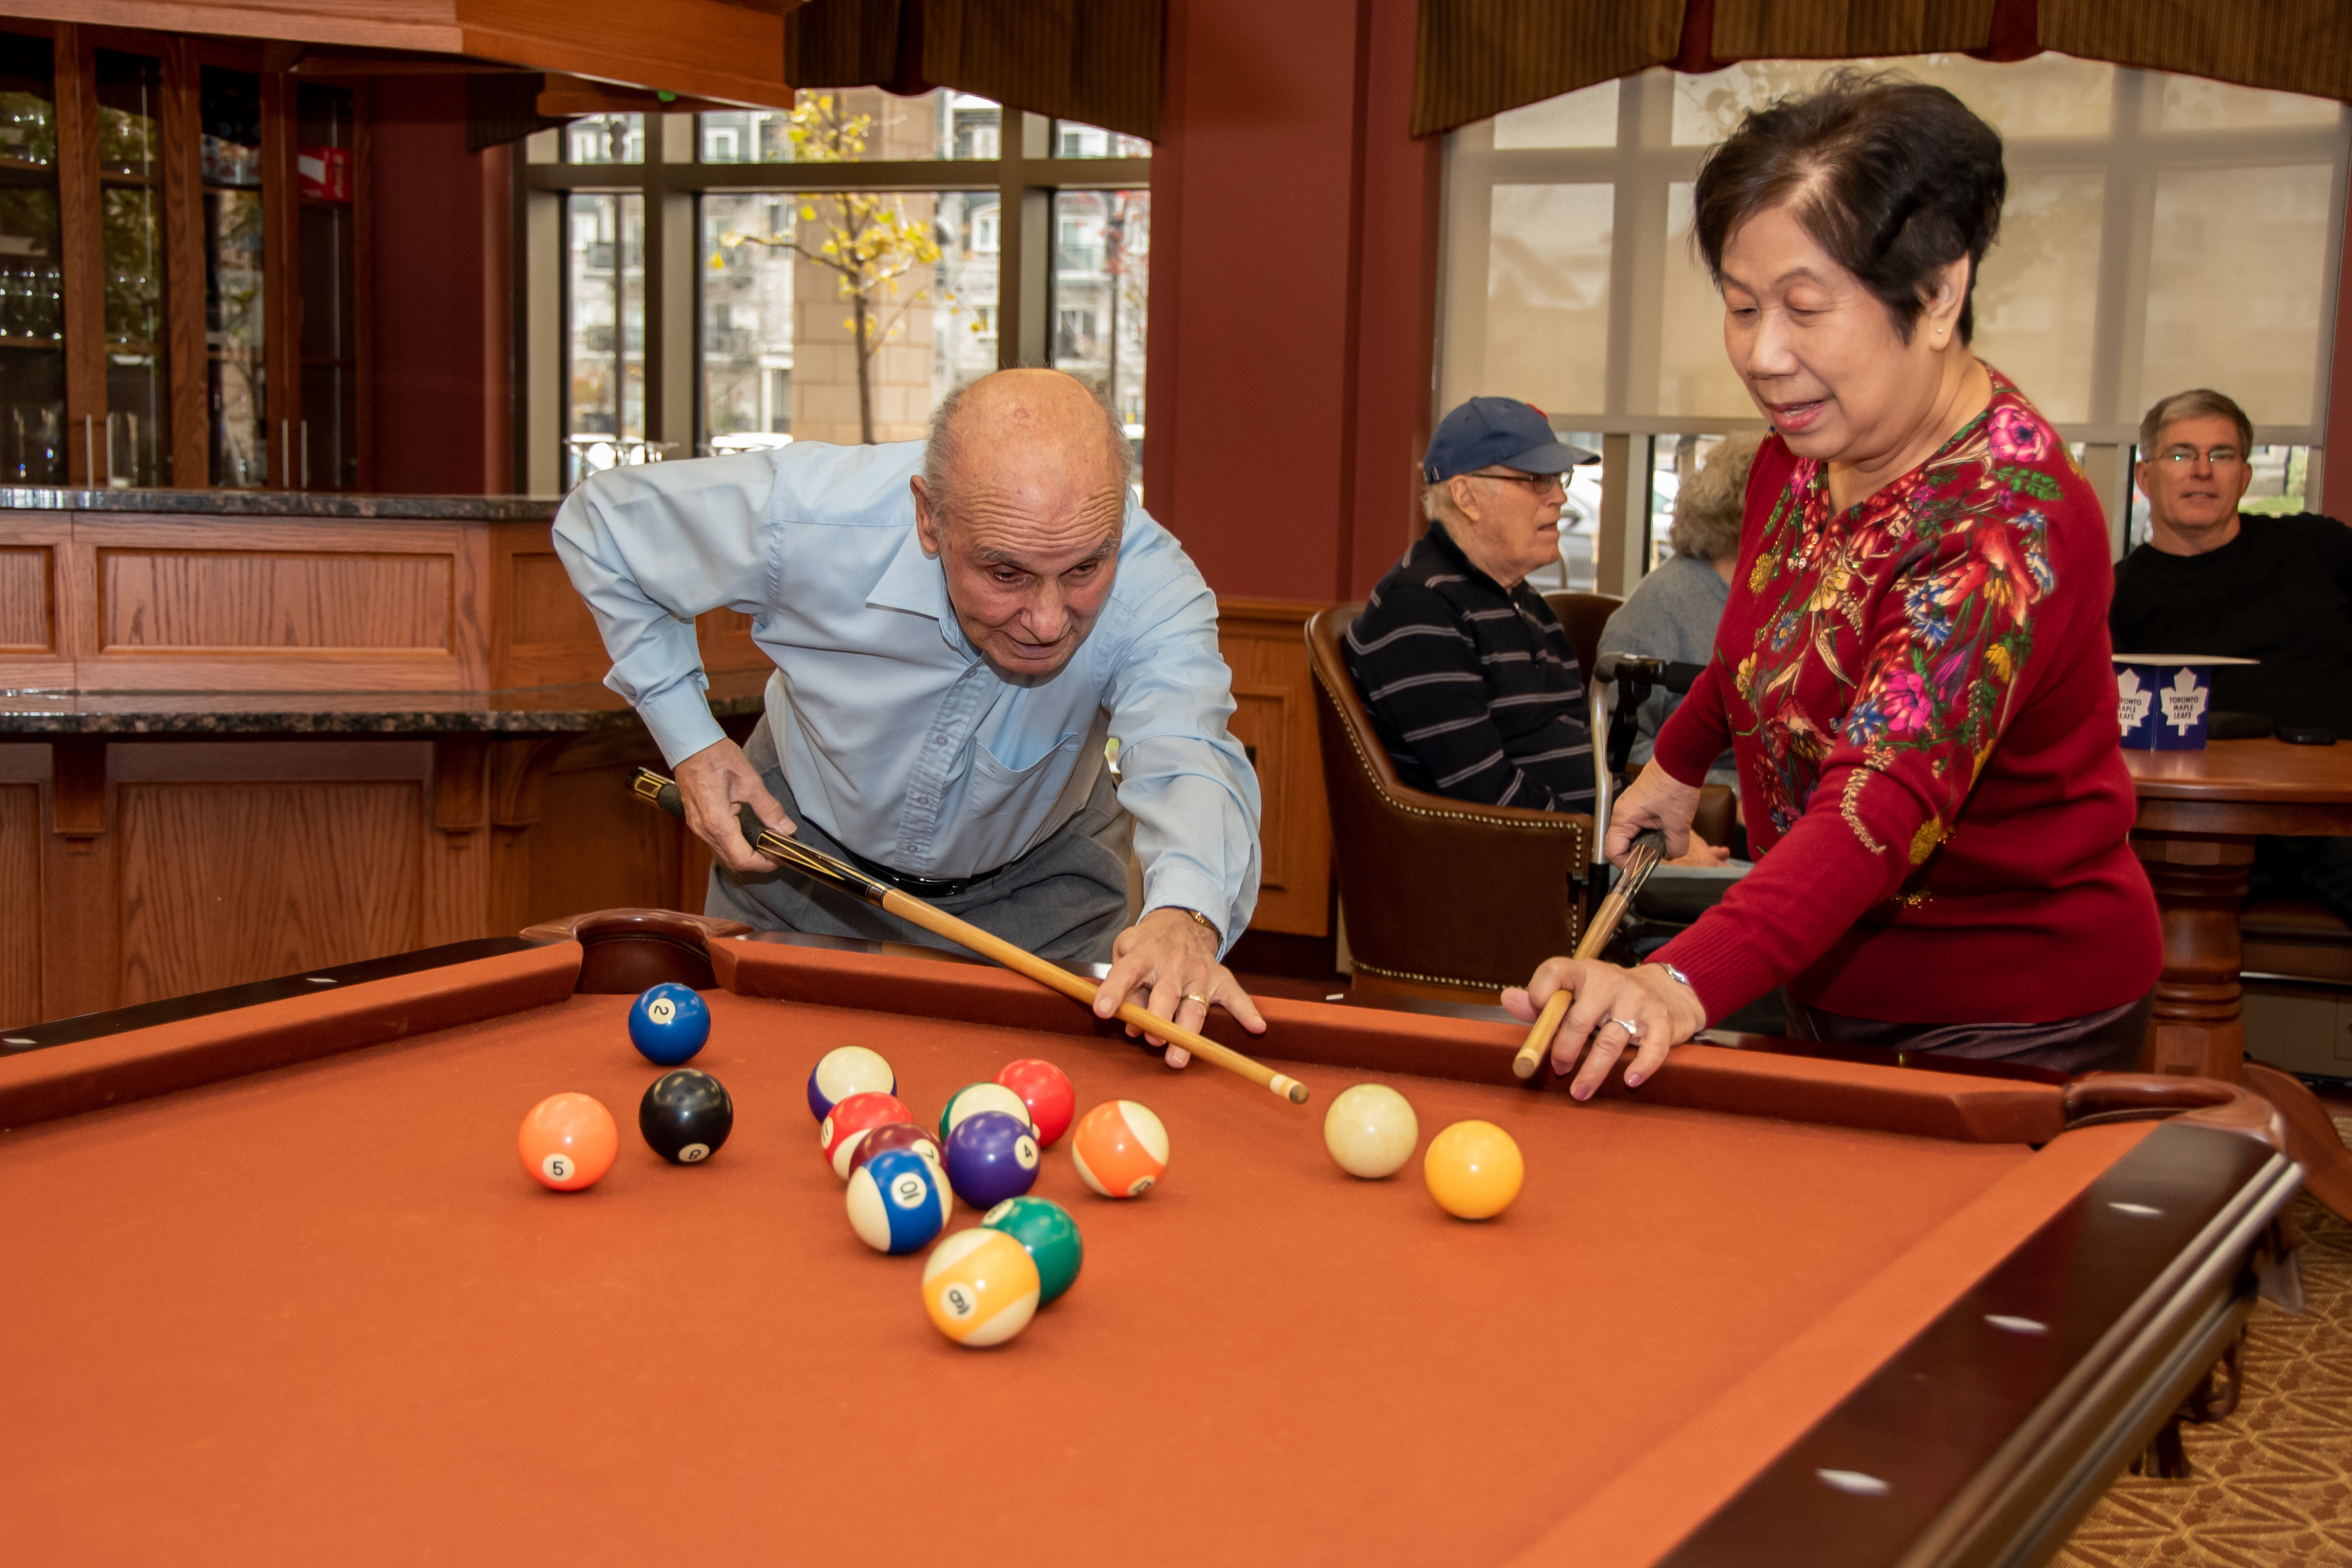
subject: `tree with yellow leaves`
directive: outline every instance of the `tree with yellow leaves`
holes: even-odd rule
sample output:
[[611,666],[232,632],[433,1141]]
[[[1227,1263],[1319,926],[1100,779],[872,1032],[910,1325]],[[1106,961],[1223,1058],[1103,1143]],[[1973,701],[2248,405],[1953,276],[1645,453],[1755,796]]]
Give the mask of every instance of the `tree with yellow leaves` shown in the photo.
[[[855,347],[861,441],[875,443],[871,363],[879,347],[904,331],[908,311],[929,298],[929,289],[919,288],[902,300],[900,280],[918,267],[936,265],[943,254],[929,222],[909,217],[898,195],[850,193],[803,198],[794,232],[789,237],[725,234],[724,245],[755,244],[792,249],[797,256],[835,273],[839,296],[851,309],[843,323]],[[850,163],[863,155],[873,117],[849,113],[843,102],[831,94],[803,95],[790,115],[789,133],[798,163]],[[813,249],[808,241],[814,225],[824,238]]]

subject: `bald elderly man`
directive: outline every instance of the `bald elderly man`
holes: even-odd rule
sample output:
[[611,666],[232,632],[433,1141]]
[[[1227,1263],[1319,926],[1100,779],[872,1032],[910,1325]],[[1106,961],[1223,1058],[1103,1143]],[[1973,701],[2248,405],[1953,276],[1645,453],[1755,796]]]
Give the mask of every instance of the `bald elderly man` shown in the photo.
[[[1217,645],[1215,598],[1176,542],[1134,499],[1131,450],[1117,421],[1085,384],[1058,371],[1012,370],[970,383],[939,405],[928,442],[856,447],[798,442],[775,451],[609,470],[579,486],[557,514],[554,544],[614,661],[606,683],[635,708],[674,770],[691,828],[715,854],[706,911],[769,929],[940,945],[929,933],[754,852],[740,830],[736,807],[1028,950],[1062,963],[1111,963],[1095,1011],[1108,1018],[1124,998],[1196,1030],[1213,1004],[1259,1032],[1260,1015],[1220,959],[1247,922],[1260,882],[1259,795],[1255,773],[1226,726],[1235,703]],[[749,614],[753,639],[774,661],[761,723],[740,749],[709,714],[693,620],[719,605]],[[1143,914],[1127,925],[1129,837],[1143,877]],[[1106,739],[1118,740],[1117,775],[1105,767]]]

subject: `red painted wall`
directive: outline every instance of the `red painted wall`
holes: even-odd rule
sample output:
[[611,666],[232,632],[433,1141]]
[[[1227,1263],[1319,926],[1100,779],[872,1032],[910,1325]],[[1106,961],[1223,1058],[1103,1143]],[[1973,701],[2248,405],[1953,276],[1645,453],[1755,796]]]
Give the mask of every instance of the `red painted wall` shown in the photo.
[[390,493],[498,493],[510,489],[510,396],[505,350],[510,305],[502,283],[509,244],[505,154],[467,153],[463,77],[385,76],[373,83],[374,489]]
[[1414,25],[1414,0],[1171,0],[1167,103],[1156,152],[1145,495],[1223,595],[1319,600],[1360,596],[1410,542],[1411,461],[1426,437],[1434,300],[1436,147],[1406,137]]

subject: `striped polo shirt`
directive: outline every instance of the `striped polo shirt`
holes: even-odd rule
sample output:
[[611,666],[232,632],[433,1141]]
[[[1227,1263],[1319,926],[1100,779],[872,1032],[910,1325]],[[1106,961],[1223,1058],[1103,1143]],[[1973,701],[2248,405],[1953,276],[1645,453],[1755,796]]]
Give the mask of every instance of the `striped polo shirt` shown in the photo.
[[1592,758],[1581,682],[1572,648],[1550,606],[1524,583],[1507,591],[1469,562],[1439,523],[1434,523],[1381,581],[1344,639],[1349,669],[1403,780],[1414,787],[1461,800],[1557,812],[1589,812],[1593,805]]

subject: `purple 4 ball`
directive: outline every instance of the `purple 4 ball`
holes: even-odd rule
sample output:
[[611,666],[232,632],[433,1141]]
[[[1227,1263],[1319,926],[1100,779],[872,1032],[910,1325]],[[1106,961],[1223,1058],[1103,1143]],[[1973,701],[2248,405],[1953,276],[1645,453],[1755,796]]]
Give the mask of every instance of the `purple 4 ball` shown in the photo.
[[948,1134],[944,1153],[949,1183],[957,1195],[974,1207],[984,1211],[1009,1198],[1027,1194],[1035,1181],[1041,1158],[1034,1131],[1018,1118],[1003,1111],[982,1111],[966,1118]]

